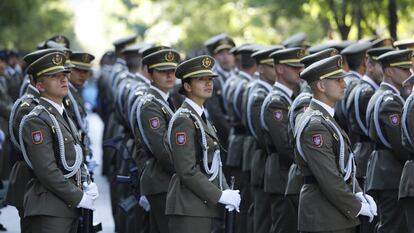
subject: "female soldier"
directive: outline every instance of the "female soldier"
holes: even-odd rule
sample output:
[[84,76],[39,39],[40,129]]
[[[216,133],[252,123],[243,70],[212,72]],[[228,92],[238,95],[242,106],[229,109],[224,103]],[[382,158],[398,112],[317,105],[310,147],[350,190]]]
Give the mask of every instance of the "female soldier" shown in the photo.
[[176,77],[182,80],[182,86],[180,91],[186,98],[180,109],[174,114],[169,124],[167,136],[172,154],[171,158],[176,172],[173,176],[168,189],[166,208],[166,213],[169,217],[169,229],[171,233],[178,232],[182,233],[198,231],[208,233],[212,231],[214,221],[222,215],[221,207],[218,203],[224,204],[227,210],[239,210],[240,199],[239,190],[230,190],[222,173],[219,142],[214,127],[205,118],[203,105],[206,99],[211,97],[213,90],[213,77],[218,76],[211,70],[215,62],[211,56],[200,56],[181,63],[176,70]]

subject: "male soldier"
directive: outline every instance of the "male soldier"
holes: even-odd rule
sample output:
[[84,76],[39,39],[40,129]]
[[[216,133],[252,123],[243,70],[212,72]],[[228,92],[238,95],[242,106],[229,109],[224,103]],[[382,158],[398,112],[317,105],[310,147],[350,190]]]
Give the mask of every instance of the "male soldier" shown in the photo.
[[[24,217],[23,200],[25,192],[25,188],[32,176],[24,160],[20,151],[19,138],[19,125],[23,117],[29,113],[39,102],[40,95],[39,91],[35,87],[34,79],[30,77],[30,83],[25,94],[14,103],[10,116],[9,125],[9,129],[10,139],[18,152],[13,159],[15,162],[10,173],[9,186],[6,198],[6,202],[10,205],[15,206],[18,211],[20,219],[20,226],[21,232],[31,232],[30,224],[27,218]],[[59,52],[59,50],[53,49],[43,49],[31,53],[25,56],[24,61],[29,65],[41,57],[49,53],[55,52]]]
[[312,88],[313,96],[309,107],[305,112],[295,130],[296,134],[296,161],[304,178],[304,184],[301,190],[299,203],[298,230],[302,232],[320,232],[353,233],[359,222],[357,216],[362,215],[370,217],[370,222],[376,214],[376,205],[371,197],[362,193],[352,174],[354,169],[353,156],[350,147],[350,142],[346,134],[339,126],[333,117],[335,112],[334,107],[335,103],[344,97],[345,85],[343,78],[346,74],[342,68],[342,59],[340,55],[335,55],[312,64],[301,73],[301,78],[306,80]]
[[79,208],[95,209],[94,204],[95,199],[99,196],[96,184],[92,183],[88,184],[87,173],[83,164],[83,157],[77,130],[72,121],[68,118],[62,103],[68,92],[68,71],[64,66],[66,58],[63,52],[52,52],[38,59],[28,67],[28,72],[33,78],[40,95],[39,105],[23,118],[19,128],[19,140],[21,149],[26,162],[32,169],[34,177],[28,183],[24,200],[24,206],[25,216],[29,218],[30,223],[33,232],[76,232],[78,226]]
[[81,94],[81,90],[85,83],[90,77],[91,67],[91,63],[93,59],[94,61],[94,56],[88,53],[82,52],[75,52],[70,55],[70,61],[73,65],[71,70],[71,74],[69,80],[69,90],[68,97],[71,104],[70,106],[65,106],[71,111],[68,111],[69,117],[74,120],[78,128],[83,135],[84,138],[88,132],[86,122],[86,111],[83,98]]
[[346,104],[349,94],[355,86],[358,80],[362,79],[362,75],[364,75],[366,71],[366,51],[372,46],[370,42],[357,42],[359,43],[354,43],[342,50],[341,55],[345,57],[344,61],[345,60],[349,68],[348,75],[343,79],[346,83],[346,90],[344,98],[337,102],[337,104],[335,107],[335,117],[340,126],[348,133],[347,117],[346,112]]
[[[406,149],[410,151],[410,156],[406,162],[403,169],[399,189],[399,200],[403,203],[408,231],[410,233],[414,233],[414,193],[412,188],[414,184],[414,178],[413,180],[414,170],[414,165],[413,161],[414,157],[414,142],[412,136],[414,132],[414,125],[412,120],[414,116],[414,93],[412,93],[407,99],[404,105],[402,115],[401,121],[402,129],[402,136],[403,144]],[[414,81],[414,75],[411,75],[403,84],[407,84]]]
[[373,192],[377,199],[380,217],[377,232],[380,233],[407,232],[402,203],[398,201],[398,191],[402,170],[405,162],[409,157],[409,152],[402,146],[400,120],[404,101],[399,91],[402,87],[402,82],[409,77],[412,65],[411,61],[412,51],[408,50],[400,50],[385,53],[376,59],[381,63],[384,76],[381,84],[369,101],[366,114],[366,122],[370,139],[375,143],[373,151],[368,162],[366,186],[368,191]]
[[[312,98],[312,92],[306,82],[302,79],[301,79],[306,85],[301,84],[305,87],[301,91],[301,92],[294,100],[291,105],[287,115],[288,123],[288,128],[289,142],[292,148],[296,147],[295,146],[295,141],[294,132],[295,126],[301,122],[301,118],[303,114],[308,107]],[[299,202],[299,196],[303,183],[303,179],[295,160],[294,163],[290,166],[289,171],[285,194],[286,196],[293,205],[295,211],[295,215],[296,219],[292,222],[296,222],[296,229],[297,227],[297,221]],[[329,48],[319,52],[303,57],[300,62],[304,65],[305,68],[318,61],[338,54],[337,50],[333,48]]]
[[142,174],[140,186],[141,188],[141,194],[146,196],[151,206],[150,213],[150,220],[151,232],[158,233],[168,233],[168,219],[165,213],[166,198],[169,184],[171,177],[174,173],[174,168],[166,146],[163,146],[166,139],[165,137],[169,122],[175,110],[169,95],[169,91],[174,87],[176,78],[174,74],[176,68],[180,60],[179,53],[172,49],[164,49],[148,55],[144,57],[143,62],[147,67],[152,83],[147,95],[143,97],[142,102],[138,107],[138,121],[141,139],[144,143],[149,156]]
[[261,233],[268,233],[271,225],[271,219],[268,213],[268,207],[270,203],[270,195],[263,192],[263,178],[265,163],[266,149],[264,143],[264,137],[261,125],[260,114],[261,106],[266,96],[271,90],[276,78],[275,71],[273,65],[273,59],[269,58],[269,55],[273,52],[284,48],[277,45],[257,51],[251,55],[255,59],[258,68],[259,78],[247,93],[248,99],[246,105],[247,123],[250,133],[254,138],[258,147],[256,151],[248,155],[251,159],[249,160],[251,167],[250,183],[253,190],[254,209],[253,214],[253,226],[254,232]]
[[[248,230],[247,214],[251,203],[251,198],[249,180],[250,172],[244,171],[242,170],[243,160],[243,155],[246,151],[244,146],[247,144],[245,140],[248,136],[245,119],[245,113],[243,110],[243,96],[248,84],[256,79],[255,75],[257,68],[256,62],[250,55],[255,52],[258,47],[254,44],[240,46],[232,52],[237,56],[239,70],[235,76],[230,78],[226,82],[224,93],[226,95],[228,107],[228,111],[233,128],[229,138],[228,156],[226,162],[230,173],[235,176],[237,182],[235,187],[241,191],[242,202],[241,203],[241,213],[236,217],[237,232],[244,232]],[[248,153],[244,158],[250,159]]]
[[381,48],[372,48],[367,51],[368,58],[366,62],[366,73],[351,92],[346,104],[348,125],[351,142],[354,142],[353,149],[355,155],[355,159],[357,167],[356,172],[356,177],[361,187],[364,187],[366,171],[368,160],[374,148],[374,145],[371,141],[368,134],[368,130],[366,122],[366,111],[369,100],[378,88],[382,80],[383,74],[381,66],[377,59],[381,55],[394,49],[391,48],[379,47]]
[[224,101],[223,91],[226,80],[233,74],[235,66],[235,60],[234,56],[230,51],[230,49],[234,48],[235,44],[232,38],[225,34],[220,34],[208,39],[204,44],[212,57],[216,60],[214,68],[214,72],[218,74],[217,78],[213,80],[214,84],[214,92],[212,97],[206,100],[205,105],[208,112],[208,116],[212,121],[218,131],[218,135],[221,143],[226,150],[229,142],[228,139],[230,131],[230,126],[226,112]]
[[303,64],[299,61],[305,55],[305,50],[301,48],[289,48],[275,51],[269,56],[273,59],[276,78],[273,89],[266,98],[263,103],[261,111],[261,118],[266,140],[265,144],[267,155],[264,174],[264,192],[271,194],[271,213],[272,223],[270,232],[274,233],[285,232],[296,232],[296,224],[291,224],[295,221],[294,208],[291,202],[285,198],[285,194],[288,172],[294,158],[293,149],[289,142],[288,131],[288,112],[294,98],[294,94],[297,95],[300,82],[299,73],[303,68]]
[[90,77],[92,71],[91,67],[91,63],[94,59],[94,56],[88,53],[82,52],[75,52],[70,55],[70,63],[72,64],[71,73],[69,80],[69,91],[64,103],[65,107],[70,118],[73,119],[81,136],[81,140],[87,152],[84,155],[84,160],[88,167],[89,172],[92,173],[96,165],[96,162],[92,160],[92,152],[90,149],[90,140],[88,136],[88,132],[89,132],[86,118],[87,114],[84,101],[81,92],[83,87],[85,83]]

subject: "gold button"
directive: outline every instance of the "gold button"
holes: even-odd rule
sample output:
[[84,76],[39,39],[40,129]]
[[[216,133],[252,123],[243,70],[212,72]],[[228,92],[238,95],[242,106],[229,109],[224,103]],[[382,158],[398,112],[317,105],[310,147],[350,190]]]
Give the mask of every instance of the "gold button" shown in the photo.
[[64,140],[67,141],[68,140],[65,136]]
[[207,204],[207,201],[203,201],[204,204]]

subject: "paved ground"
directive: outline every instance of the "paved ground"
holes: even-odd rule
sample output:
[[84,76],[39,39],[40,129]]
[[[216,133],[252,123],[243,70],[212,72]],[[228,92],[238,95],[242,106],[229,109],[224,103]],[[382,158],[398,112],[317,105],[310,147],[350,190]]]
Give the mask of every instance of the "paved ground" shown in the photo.
[[[109,186],[106,178],[100,175],[101,171],[101,167],[97,167],[96,172],[95,181],[99,187],[100,197],[96,202],[96,210],[94,213],[94,222],[101,222],[103,226],[103,230],[102,233],[114,233],[114,224],[111,211],[110,205]],[[95,114],[90,114],[88,118],[90,130],[90,135],[92,142],[92,149],[97,160],[99,164],[101,164],[102,156],[101,144],[101,140],[103,128],[103,124],[99,117]],[[2,209],[1,208],[0,223],[4,225],[10,233],[16,233],[20,232],[19,223],[19,219],[17,211],[14,207],[9,206]]]

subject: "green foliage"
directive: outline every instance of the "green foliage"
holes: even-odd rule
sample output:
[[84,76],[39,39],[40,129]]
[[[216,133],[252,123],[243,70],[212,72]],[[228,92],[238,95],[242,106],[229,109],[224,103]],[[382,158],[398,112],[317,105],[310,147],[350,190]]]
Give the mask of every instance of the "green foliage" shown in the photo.
[[8,48],[18,48],[22,50],[33,50],[38,43],[58,33],[66,35],[69,37],[74,37],[71,22],[72,15],[66,9],[64,2],[56,0],[50,0],[46,1],[42,0],[19,0],[17,1],[0,1],[0,26],[0,46]]

